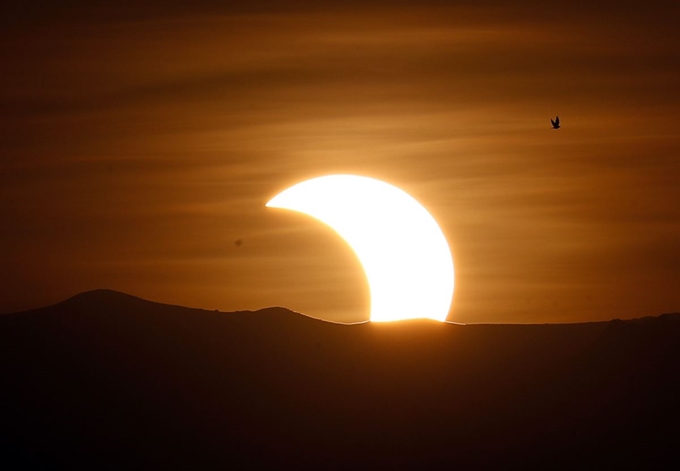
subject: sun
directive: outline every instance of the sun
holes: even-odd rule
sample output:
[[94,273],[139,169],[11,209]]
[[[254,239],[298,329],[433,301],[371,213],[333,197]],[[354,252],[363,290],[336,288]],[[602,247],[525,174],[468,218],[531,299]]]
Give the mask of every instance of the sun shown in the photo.
[[351,175],[328,175],[299,183],[283,191],[268,202],[267,207],[293,210],[312,216],[334,229],[350,246],[357,256],[365,272],[369,284],[371,301],[370,320],[376,322],[421,318],[445,321],[450,309],[454,287],[454,268],[450,249],[443,233],[436,221],[422,205],[403,190],[382,181],[368,177]]

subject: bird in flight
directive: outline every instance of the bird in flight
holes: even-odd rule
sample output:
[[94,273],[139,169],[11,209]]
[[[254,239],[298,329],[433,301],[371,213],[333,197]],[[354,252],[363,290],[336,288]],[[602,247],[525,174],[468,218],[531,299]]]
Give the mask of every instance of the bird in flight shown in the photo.
[[557,115],[555,120],[551,119],[551,123],[553,127],[553,129],[559,129],[560,127],[560,122],[559,115],[558,117]]

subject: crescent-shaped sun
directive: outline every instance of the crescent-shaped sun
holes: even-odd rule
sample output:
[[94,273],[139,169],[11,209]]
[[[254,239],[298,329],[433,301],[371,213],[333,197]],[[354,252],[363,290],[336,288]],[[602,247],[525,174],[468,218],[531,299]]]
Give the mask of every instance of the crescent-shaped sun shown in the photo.
[[451,253],[445,237],[435,220],[425,208],[406,192],[385,182],[368,177],[349,175],[329,175],[305,181],[286,189],[268,202],[267,207],[294,210],[316,218],[334,229],[350,246],[357,256],[365,272],[369,284],[371,300],[370,321],[390,321],[414,318],[428,318],[444,322],[450,310],[454,286],[454,271]]

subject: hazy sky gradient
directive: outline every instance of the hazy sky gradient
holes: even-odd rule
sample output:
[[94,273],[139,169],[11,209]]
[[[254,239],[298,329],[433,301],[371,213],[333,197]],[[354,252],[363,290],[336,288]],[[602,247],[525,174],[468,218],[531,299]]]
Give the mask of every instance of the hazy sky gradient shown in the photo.
[[[451,320],[463,322],[564,322],[636,317],[680,310],[680,86],[680,8],[677,2],[647,2],[635,10],[610,2],[429,3],[421,4],[378,2],[360,7],[342,3],[267,3],[256,9],[225,9],[209,2],[190,9],[174,5],[116,8],[71,3],[63,9],[26,8],[7,14],[0,29],[0,222],[0,256],[6,263],[0,279],[0,312],[38,307],[91,288],[112,288],[157,301],[222,310],[254,309],[278,304],[317,317],[348,321],[367,319],[369,295],[362,269],[348,246],[328,228],[308,217],[264,208],[265,201],[297,181],[334,172],[356,173],[385,180],[411,193],[434,214],[451,244],[457,276]],[[550,118],[559,114],[564,128],[551,131]]]

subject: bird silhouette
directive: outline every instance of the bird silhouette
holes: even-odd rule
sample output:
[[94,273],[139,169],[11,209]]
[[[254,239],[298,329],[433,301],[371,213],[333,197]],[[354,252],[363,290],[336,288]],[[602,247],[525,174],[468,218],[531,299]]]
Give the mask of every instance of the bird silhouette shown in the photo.
[[556,119],[554,120],[551,119],[551,123],[553,127],[553,129],[559,129],[560,127],[560,121],[559,116],[556,116]]

